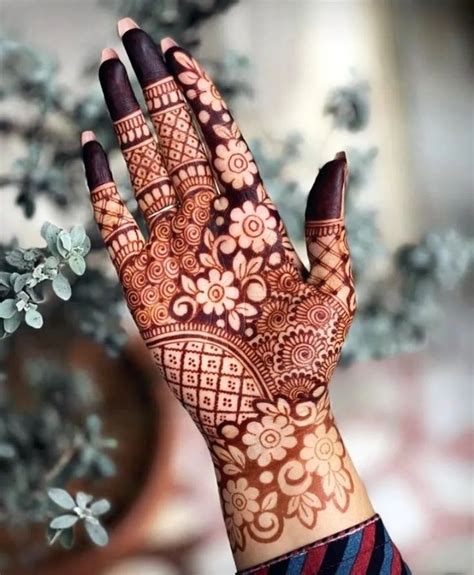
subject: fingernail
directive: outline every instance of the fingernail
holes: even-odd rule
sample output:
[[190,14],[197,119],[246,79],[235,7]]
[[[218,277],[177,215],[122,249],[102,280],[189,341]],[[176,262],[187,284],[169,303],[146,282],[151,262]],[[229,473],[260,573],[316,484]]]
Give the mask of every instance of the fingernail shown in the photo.
[[168,37],[165,37],[160,43],[161,49],[164,55],[166,51],[173,47],[179,46],[178,45],[172,38]]
[[95,141],[96,141],[96,136],[94,132],[92,131],[83,131],[81,135],[81,146],[85,146],[88,142]]
[[346,155],[344,151],[337,152],[334,159],[337,160],[342,160],[347,161]]
[[110,48],[106,48],[102,50],[100,62],[101,64],[104,62],[108,60],[115,59],[119,59],[119,57],[116,51]]
[[134,29],[139,28],[139,27],[136,22],[132,19],[128,17],[127,17],[118,21],[117,25],[117,29],[119,37],[122,38],[125,33],[132,29]]

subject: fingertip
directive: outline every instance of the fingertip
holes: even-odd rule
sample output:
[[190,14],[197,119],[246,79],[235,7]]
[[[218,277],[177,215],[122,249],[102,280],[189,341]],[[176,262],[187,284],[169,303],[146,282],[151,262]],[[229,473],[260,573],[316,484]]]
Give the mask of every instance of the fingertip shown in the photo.
[[81,135],[81,146],[83,147],[89,142],[98,140],[97,139],[95,134],[93,131],[87,130],[88,131],[83,131]]
[[125,66],[117,56],[106,60],[101,63],[98,73],[104,96],[111,118],[115,122],[140,109],[129,80]]
[[[94,139],[90,139],[83,144],[82,153],[87,183],[90,191],[113,180],[108,161],[107,156],[101,145],[96,139],[94,134]],[[94,132],[88,132],[92,134]]]
[[119,20],[117,24],[117,32],[120,38],[122,38],[124,34],[130,30],[140,28],[138,25],[132,18],[127,17]]
[[170,48],[177,47],[178,45],[171,37],[167,37],[163,39],[162,39],[160,43],[161,49],[164,55]]
[[334,160],[328,162],[323,166],[319,172],[309,195],[306,210],[306,221],[318,221],[342,218],[343,212],[344,198],[343,200],[347,171],[347,161],[344,153],[337,153]]
[[114,49],[110,48],[104,48],[102,51],[101,55],[100,64],[101,64],[109,60],[115,59],[119,59],[119,55],[118,54]]
[[160,49],[146,32],[139,28],[130,29],[123,35],[122,40],[123,44],[142,89],[169,76],[169,72],[166,67]]
[[347,159],[345,151],[340,151],[338,152],[337,152],[334,159],[337,160],[342,160],[346,162],[347,162]]

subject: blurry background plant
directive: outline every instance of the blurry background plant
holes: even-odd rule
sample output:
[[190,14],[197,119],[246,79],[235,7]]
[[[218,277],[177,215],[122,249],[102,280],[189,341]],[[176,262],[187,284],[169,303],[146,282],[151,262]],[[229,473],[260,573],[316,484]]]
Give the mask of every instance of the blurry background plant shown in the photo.
[[[473,261],[473,242],[452,231],[429,233],[416,244],[400,246],[393,254],[384,248],[376,226],[376,215],[357,202],[377,155],[376,147],[365,149],[348,149],[350,176],[346,205],[348,231],[358,290],[359,310],[343,353],[344,364],[374,358],[380,358],[415,349],[423,343],[428,329],[439,314],[438,296],[442,290],[456,290]],[[117,154],[115,141],[95,75],[96,62],[84,65],[84,81],[91,85],[86,97],[79,97],[71,90],[58,84],[56,62],[17,41],[3,39],[0,44],[2,75],[0,129],[3,138],[19,153],[5,174],[0,176],[0,187],[15,191],[15,200],[27,218],[33,217],[39,201],[47,200],[65,211],[87,202],[78,143],[79,131],[93,127],[111,155]],[[100,435],[101,422],[94,414],[94,406],[74,399],[85,390],[85,379],[80,374],[63,371],[56,363],[48,362],[28,368],[26,380],[40,407],[25,413],[14,401],[4,371],[0,389],[0,522],[14,526],[18,520],[36,522],[52,518],[47,488],[67,485],[69,479],[81,474],[108,475],[115,471],[106,451],[114,444]],[[69,233],[46,223],[41,230],[48,247],[23,249],[14,242],[0,245],[0,313],[5,338],[1,357],[6,358],[10,343],[23,329],[22,323],[37,328],[48,325],[48,313],[60,304],[83,333],[116,355],[128,339],[121,324],[123,307],[119,284],[108,275],[105,254],[93,223],[88,221],[85,229],[75,225]],[[156,39],[169,34],[189,48],[198,49],[200,24],[233,6],[238,0],[125,0],[117,2],[106,1],[106,5],[139,21]],[[304,194],[298,183],[286,176],[286,168],[299,154],[303,142],[297,134],[291,134],[270,151],[265,138],[250,142],[263,177],[296,243],[302,242]],[[345,86],[335,86],[327,98],[323,113],[332,119],[333,131],[362,132],[370,118],[370,90],[367,83],[359,80]],[[96,523],[95,503],[82,493],[73,496],[50,491],[51,498],[65,510],[67,519],[53,519],[53,539],[71,545],[70,528],[65,526],[83,518],[93,541],[102,544],[106,540]],[[232,52],[218,60],[206,62],[228,101],[242,95],[251,96],[248,58]],[[9,115],[9,101],[22,99],[26,113],[20,118]],[[90,251],[93,265],[86,270],[83,257]],[[131,197],[127,182],[121,182],[121,191]],[[52,291],[67,304],[49,298]],[[106,502],[96,506],[102,512],[107,506]]]

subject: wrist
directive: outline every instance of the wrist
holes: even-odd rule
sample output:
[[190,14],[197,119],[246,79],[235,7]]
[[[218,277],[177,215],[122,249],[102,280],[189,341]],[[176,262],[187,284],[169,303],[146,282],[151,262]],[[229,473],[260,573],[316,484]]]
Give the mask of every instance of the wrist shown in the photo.
[[326,387],[319,392],[319,397],[290,402],[281,398],[273,402],[262,401],[256,404],[258,416],[240,423],[221,426],[220,436],[212,448],[227,531],[238,569],[257,564],[350,527],[370,517],[374,512],[362,483],[346,450],[330,409]]

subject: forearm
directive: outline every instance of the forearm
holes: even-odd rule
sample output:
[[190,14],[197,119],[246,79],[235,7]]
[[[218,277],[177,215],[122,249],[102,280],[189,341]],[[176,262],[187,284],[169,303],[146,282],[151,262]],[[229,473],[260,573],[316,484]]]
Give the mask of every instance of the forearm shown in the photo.
[[242,569],[262,563],[351,527],[373,516],[374,512],[364,486],[344,446],[324,395],[319,399],[301,401],[292,406],[282,398],[274,403],[260,402],[258,417],[240,424],[223,426],[221,430],[221,438],[212,448],[226,525],[237,568]]

